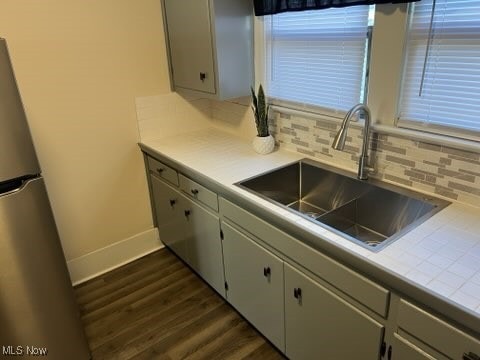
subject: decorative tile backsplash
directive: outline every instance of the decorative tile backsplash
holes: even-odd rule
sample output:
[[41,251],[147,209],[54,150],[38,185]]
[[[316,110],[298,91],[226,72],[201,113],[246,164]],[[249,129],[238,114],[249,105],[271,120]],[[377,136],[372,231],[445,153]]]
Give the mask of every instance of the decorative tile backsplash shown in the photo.
[[[372,133],[370,144],[370,160],[374,160],[373,164],[377,172],[374,177],[386,180],[455,200],[476,205],[480,205],[480,154],[413,140],[391,135]],[[357,169],[359,156],[362,144],[362,128],[351,126],[348,130],[348,135],[344,151],[338,151],[331,148],[331,144],[341,124],[326,120],[314,120],[272,111],[271,118],[271,130],[279,146],[291,150],[331,163],[353,170]]]

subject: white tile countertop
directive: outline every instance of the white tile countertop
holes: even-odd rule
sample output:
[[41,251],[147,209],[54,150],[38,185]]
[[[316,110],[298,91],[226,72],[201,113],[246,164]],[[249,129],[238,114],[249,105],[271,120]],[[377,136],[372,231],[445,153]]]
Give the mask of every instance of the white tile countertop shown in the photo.
[[207,129],[168,138],[144,141],[143,145],[223,186],[275,214],[322,238],[383,268],[419,287],[424,288],[480,318],[480,208],[474,207],[460,203],[453,203],[408,233],[377,253],[368,250],[328,230],[246,191],[234,185],[235,183],[306,157],[301,154],[279,149],[268,155],[259,155],[254,152],[250,143],[242,139],[215,129]]

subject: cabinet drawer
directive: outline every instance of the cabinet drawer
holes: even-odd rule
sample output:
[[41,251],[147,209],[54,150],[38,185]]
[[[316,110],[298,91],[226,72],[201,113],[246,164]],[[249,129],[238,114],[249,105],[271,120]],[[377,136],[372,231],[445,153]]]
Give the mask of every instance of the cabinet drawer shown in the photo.
[[453,359],[462,359],[463,355],[471,352],[480,356],[480,340],[472,337],[456,328],[402,299],[399,306],[398,321],[398,327],[438,351]]
[[151,157],[148,157],[148,164],[149,170],[150,172],[155,174],[165,180],[177,186],[179,185],[178,176],[178,175],[177,171],[157,160]]
[[179,175],[180,183],[180,189],[188,195],[196,199],[200,202],[214,210],[218,212],[218,199],[217,194],[211,191],[203,186],[188,178],[181,174]]
[[245,230],[263,241],[332,285],[349,296],[378,314],[384,317],[386,317],[389,298],[389,291],[361,275],[294,238],[227,200],[220,198],[220,209],[221,215],[229,219]]

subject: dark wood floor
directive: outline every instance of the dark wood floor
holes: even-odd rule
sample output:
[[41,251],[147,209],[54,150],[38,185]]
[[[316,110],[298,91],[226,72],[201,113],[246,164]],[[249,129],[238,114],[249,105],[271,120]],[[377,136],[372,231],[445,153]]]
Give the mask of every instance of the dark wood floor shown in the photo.
[[167,249],[163,249],[150,255],[76,287],[75,290],[93,357],[93,359],[252,359],[264,360],[285,358],[216,293]]

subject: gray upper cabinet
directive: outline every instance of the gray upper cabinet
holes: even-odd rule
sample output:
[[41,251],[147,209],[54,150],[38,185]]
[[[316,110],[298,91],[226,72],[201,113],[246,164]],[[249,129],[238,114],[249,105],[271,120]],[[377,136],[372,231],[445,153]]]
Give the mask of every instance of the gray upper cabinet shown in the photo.
[[225,277],[228,285],[227,300],[265,336],[280,349],[284,352],[284,306],[283,302],[284,280],[283,261],[229,225],[223,222],[222,229],[224,236],[223,247],[224,255]]
[[291,359],[299,360],[310,359],[314,360],[321,359],[379,359],[381,346],[383,340],[384,326],[374,320],[333,293],[289,265],[285,263],[285,299],[286,355]]
[[253,82],[253,44],[252,5],[251,0],[164,0],[164,17],[169,54],[170,66],[173,88],[177,91],[192,91],[203,96],[220,100],[249,95],[249,89]]

